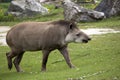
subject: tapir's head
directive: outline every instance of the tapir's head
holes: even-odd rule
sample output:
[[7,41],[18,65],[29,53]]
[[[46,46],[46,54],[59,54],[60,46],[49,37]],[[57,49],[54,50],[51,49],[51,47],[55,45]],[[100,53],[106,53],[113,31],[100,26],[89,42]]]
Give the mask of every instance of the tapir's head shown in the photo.
[[67,43],[71,42],[75,42],[80,43],[78,42],[86,43],[92,39],[88,36],[88,35],[83,32],[77,27],[75,23],[71,23],[69,26],[69,31],[65,39],[65,40]]

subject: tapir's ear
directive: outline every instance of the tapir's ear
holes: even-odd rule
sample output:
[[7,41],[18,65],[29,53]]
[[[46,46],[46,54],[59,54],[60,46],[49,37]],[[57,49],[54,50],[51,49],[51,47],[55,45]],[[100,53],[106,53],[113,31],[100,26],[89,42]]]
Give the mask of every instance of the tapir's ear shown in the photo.
[[70,23],[69,28],[69,29],[73,29],[73,23]]

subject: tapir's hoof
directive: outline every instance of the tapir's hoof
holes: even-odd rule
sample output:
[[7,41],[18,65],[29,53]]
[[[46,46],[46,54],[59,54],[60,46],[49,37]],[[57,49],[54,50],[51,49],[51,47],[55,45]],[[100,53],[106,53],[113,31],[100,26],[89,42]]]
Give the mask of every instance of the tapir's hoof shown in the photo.
[[44,69],[41,69],[41,72],[46,72],[46,69],[42,68]]
[[11,70],[12,69],[12,65],[10,64],[8,64],[8,69]]
[[73,64],[70,68],[76,68]]

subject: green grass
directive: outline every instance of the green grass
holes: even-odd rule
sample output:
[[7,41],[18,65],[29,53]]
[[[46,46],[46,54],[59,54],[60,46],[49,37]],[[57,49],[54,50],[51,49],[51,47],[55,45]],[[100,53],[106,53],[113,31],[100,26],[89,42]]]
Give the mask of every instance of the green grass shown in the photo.
[[110,28],[115,28],[120,29],[120,17],[110,17],[112,18],[105,19],[101,21],[93,22],[78,23],[80,24],[78,25],[82,28],[105,28],[109,27]]
[[[62,56],[57,50],[54,51],[50,54],[49,59],[47,65],[47,72],[40,72],[42,59],[42,55],[41,51],[35,52],[27,52],[25,53],[21,63],[21,65],[22,69],[26,72],[21,73],[17,73],[14,66],[13,67],[11,71],[9,71],[7,67],[6,52],[10,51],[8,50],[10,49],[6,46],[0,46],[0,80],[120,80],[120,33],[115,33],[117,34],[108,34],[96,36],[92,36],[92,41],[91,41],[87,44],[75,44],[73,43],[69,44],[69,45],[68,49],[70,53],[70,57],[72,62],[77,68],[73,69],[70,69],[67,65]],[[0,22],[0,26],[4,25],[5,26],[11,26],[16,24],[20,22],[29,21],[52,21],[56,20],[63,19],[63,15],[62,12],[63,12],[62,8],[55,10],[53,5],[45,5],[46,7],[50,9],[50,14],[44,15],[38,15],[32,18],[28,18],[18,19],[14,21],[8,21],[6,22],[2,21]],[[120,18],[118,17],[112,17],[114,18],[105,19],[101,21],[95,22],[91,22],[81,23],[83,22],[78,23],[78,26],[81,28],[111,28],[115,29],[120,30]],[[9,3],[1,3],[0,5],[0,9],[1,8],[5,11]]]
[[[98,36],[93,36],[93,40],[91,41],[87,44],[77,44],[71,43],[69,46],[69,50],[71,59],[73,64],[78,68],[74,69],[69,69],[62,56],[57,50],[52,52],[49,57],[48,63],[47,66],[47,72],[40,72],[42,56],[42,53],[40,52],[26,52],[24,55],[21,65],[25,72],[21,73],[17,73],[14,67],[13,68],[10,72],[7,68],[7,64],[6,60],[5,53],[9,51],[9,48],[6,46],[0,46],[0,80],[66,80],[69,78],[77,79],[84,78],[84,80],[114,80],[114,78],[118,78],[115,80],[120,80],[120,40],[120,34],[108,34],[104,35]],[[53,63],[57,61],[60,61],[57,63]]]

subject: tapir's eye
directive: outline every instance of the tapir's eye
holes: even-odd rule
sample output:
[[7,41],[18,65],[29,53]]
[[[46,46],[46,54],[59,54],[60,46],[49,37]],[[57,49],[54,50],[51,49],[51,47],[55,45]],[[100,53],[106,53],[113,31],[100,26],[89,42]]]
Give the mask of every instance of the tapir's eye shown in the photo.
[[78,33],[77,32],[76,36],[80,36],[82,34]]

